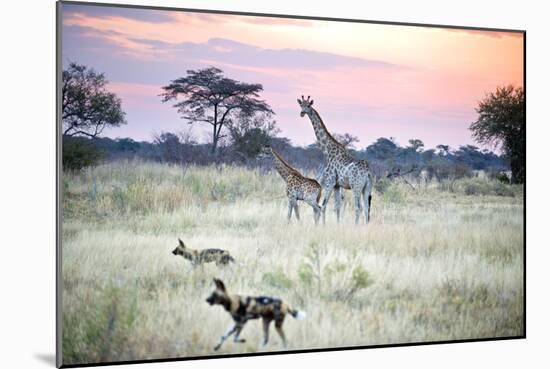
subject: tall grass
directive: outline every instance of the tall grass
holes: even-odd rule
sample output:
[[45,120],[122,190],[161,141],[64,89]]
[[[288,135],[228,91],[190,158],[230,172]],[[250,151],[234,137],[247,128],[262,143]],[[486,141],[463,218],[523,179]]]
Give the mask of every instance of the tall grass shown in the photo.
[[[284,182],[273,172],[264,173],[235,167],[181,167],[131,161],[106,164],[80,173],[66,174],[63,181],[63,359],[65,364],[170,357],[214,355],[213,346],[232,321],[221,307],[210,307],[203,301],[213,288],[212,277],[222,278],[231,292],[278,296],[309,315],[304,321],[286,320],[285,329],[292,349],[510,336],[523,334],[523,200],[521,187],[507,187],[508,194],[497,193],[494,182],[483,182],[483,189],[468,190],[468,179],[452,186],[435,182],[413,188],[405,184],[393,183],[383,193],[373,192],[371,224],[355,226],[350,192],[346,193],[342,223],[337,225],[330,201],[326,226],[314,226],[311,208],[301,204],[302,221],[286,223],[286,202]],[[237,261],[235,265],[219,269],[212,263],[196,269],[183,259],[170,254],[180,236],[192,248],[220,247],[229,250]],[[261,324],[252,320],[241,335],[248,340],[243,345],[228,341],[220,352],[233,353],[284,349],[275,334],[266,348],[260,347]]]

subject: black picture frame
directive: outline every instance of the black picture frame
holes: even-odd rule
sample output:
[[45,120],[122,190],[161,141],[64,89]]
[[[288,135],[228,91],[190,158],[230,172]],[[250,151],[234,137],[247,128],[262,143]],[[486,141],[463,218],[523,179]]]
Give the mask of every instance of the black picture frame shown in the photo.
[[62,81],[62,27],[61,14],[64,5],[100,6],[105,7],[184,12],[260,17],[336,22],[361,23],[396,26],[406,26],[494,32],[512,32],[521,34],[523,38],[523,86],[525,93],[525,112],[527,96],[526,60],[527,31],[520,29],[462,26],[441,24],[370,20],[285,14],[259,13],[251,12],[156,6],[61,0],[56,3],[56,121],[56,235],[56,366],[65,368],[99,366],[186,361],[278,355],[308,353],[360,350],[380,348],[417,346],[524,339],[528,336],[526,330],[527,308],[526,303],[527,299],[526,230],[527,221],[526,200],[527,174],[525,180],[523,191],[523,334],[506,337],[480,338],[421,342],[341,347],[329,347],[317,349],[305,349],[249,353],[219,354],[208,356],[196,356],[172,358],[103,362],[80,364],[62,364],[62,353],[62,259],[62,149],[61,91]]

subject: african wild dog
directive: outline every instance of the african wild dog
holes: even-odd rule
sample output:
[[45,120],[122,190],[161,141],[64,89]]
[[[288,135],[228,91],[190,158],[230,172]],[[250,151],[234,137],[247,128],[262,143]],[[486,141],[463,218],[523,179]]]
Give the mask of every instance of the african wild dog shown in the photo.
[[213,349],[218,350],[226,339],[235,333],[234,342],[242,343],[246,340],[238,338],[245,324],[248,320],[262,318],[264,336],[263,343],[264,347],[268,343],[269,331],[269,325],[274,319],[276,329],[282,340],[285,348],[287,347],[287,342],[282,327],[285,317],[287,313],[295,318],[300,320],[305,318],[305,312],[292,309],[288,304],[284,303],[281,299],[262,296],[254,297],[237,295],[228,293],[223,282],[218,279],[214,279],[216,288],[205,301],[211,305],[217,304],[223,306],[225,310],[229,312],[235,323],[221,338],[220,342]]
[[192,265],[195,266],[200,265],[204,263],[214,262],[218,265],[226,265],[230,262],[234,262],[235,260],[229,253],[228,251],[220,249],[215,249],[211,248],[202,250],[194,250],[186,247],[184,243],[181,239],[178,239],[179,245],[171,253],[175,255],[180,255],[191,262]]

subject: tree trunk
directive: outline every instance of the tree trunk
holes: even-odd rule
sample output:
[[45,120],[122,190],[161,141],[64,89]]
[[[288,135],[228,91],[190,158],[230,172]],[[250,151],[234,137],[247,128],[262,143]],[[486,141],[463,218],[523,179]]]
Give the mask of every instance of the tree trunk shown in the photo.
[[217,121],[218,115],[218,109],[217,105],[214,105],[214,112],[213,131],[213,141],[211,153],[211,154],[215,156],[217,147],[219,135],[217,131],[218,119]]
[[525,163],[523,153],[512,153],[511,156],[511,163],[510,161],[512,175],[511,176],[511,183],[516,184],[524,183],[525,179]]
[[216,130],[214,127],[213,141],[211,150],[211,154],[214,155],[216,154],[217,147],[218,141],[218,139],[215,132]]

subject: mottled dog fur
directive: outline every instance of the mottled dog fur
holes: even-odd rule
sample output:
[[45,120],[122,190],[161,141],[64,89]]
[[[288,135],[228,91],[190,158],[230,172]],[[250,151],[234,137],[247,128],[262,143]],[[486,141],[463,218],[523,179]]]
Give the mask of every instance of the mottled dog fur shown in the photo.
[[226,265],[230,262],[235,262],[234,258],[230,255],[228,251],[220,249],[212,248],[200,250],[194,250],[189,248],[185,246],[184,242],[178,238],[179,244],[172,252],[172,254],[181,256],[186,259],[190,261],[193,266],[197,266],[206,263],[214,262],[218,265]]
[[305,318],[305,313],[291,308],[288,304],[284,303],[281,299],[263,296],[252,297],[228,293],[223,282],[218,279],[214,279],[215,289],[212,293],[205,301],[211,305],[221,305],[231,316],[234,322],[227,332],[221,337],[220,341],[213,349],[218,350],[226,339],[235,333],[234,342],[242,343],[246,341],[239,336],[244,326],[248,320],[262,318],[263,328],[264,334],[263,345],[268,344],[269,334],[269,327],[271,322],[275,320],[275,327],[283,342],[284,347],[287,348],[287,341],[282,326],[287,313],[297,319],[301,319]]

